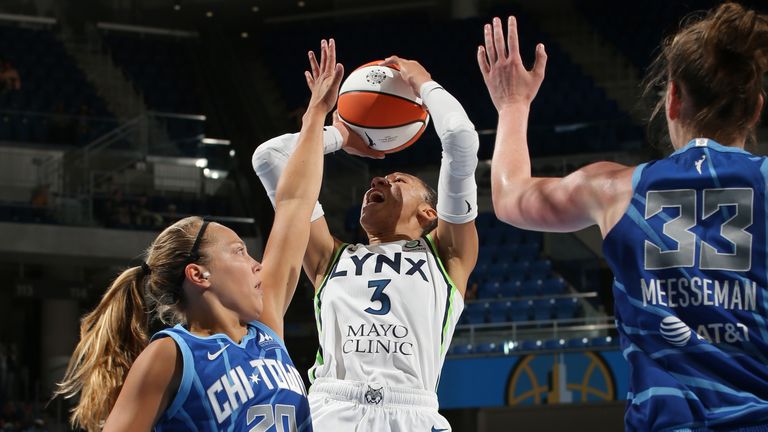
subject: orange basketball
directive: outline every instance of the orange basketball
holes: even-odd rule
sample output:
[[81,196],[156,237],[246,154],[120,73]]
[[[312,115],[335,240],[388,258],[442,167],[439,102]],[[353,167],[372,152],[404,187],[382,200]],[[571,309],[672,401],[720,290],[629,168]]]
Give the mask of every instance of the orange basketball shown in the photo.
[[429,114],[419,97],[413,91],[410,86],[401,76],[397,66],[377,66],[382,61],[374,61],[360,67],[351,73],[341,86],[338,102],[338,114],[341,120],[367,141],[371,148],[387,153],[394,153],[412,145],[421,135],[429,122]]

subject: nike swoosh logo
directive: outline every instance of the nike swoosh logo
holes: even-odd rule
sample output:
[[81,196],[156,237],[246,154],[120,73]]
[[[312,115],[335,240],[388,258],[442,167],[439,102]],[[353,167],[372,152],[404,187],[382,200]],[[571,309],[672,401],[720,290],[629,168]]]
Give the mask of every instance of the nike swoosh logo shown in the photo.
[[216,359],[221,353],[223,353],[230,344],[227,344],[218,351],[212,354],[209,352],[208,351],[207,356],[208,360],[212,361]]
[[443,432],[449,430],[447,429],[437,429],[434,425],[431,430],[431,432]]
[[376,146],[375,142],[372,139],[367,133],[368,132],[364,132],[365,135],[369,142],[369,147],[373,148],[374,147]]
[[472,208],[468,200],[465,200],[465,202],[467,206],[467,209],[468,207],[466,214],[467,212],[467,214],[471,212]]

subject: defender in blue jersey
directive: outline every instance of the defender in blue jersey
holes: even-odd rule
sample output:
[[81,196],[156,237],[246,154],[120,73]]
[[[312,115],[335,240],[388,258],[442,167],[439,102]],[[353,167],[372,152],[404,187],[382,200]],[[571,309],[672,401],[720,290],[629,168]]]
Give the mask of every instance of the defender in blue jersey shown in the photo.
[[606,161],[589,165],[564,178],[532,178],[525,134],[530,106],[544,77],[546,56],[543,45],[538,45],[534,68],[527,72],[520,59],[515,20],[510,16],[507,41],[498,18],[485,28],[485,45],[478,50],[478,62],[500,118],[492,166],[493,202],[498,218],[522,228],[550,231],[572,231],[598,224],[604,237],[604,253],[615,275],[616,320],[624,354],[631,368],[625,428],[634,431],[768,431],[768,253],[768,196],[768,160],[743,150],[753,135],[764,104],[762,78],[768,68],[768,17],[727,2],[683,28],[664,45],[648,88],[660,85],[667,90],[656,112],[665,112],[674,153],[667,158],[631,168]]
[[[335,42],[322,40],[320,62],[309,52],[311,72],[304,73],[312,94],[294,154],[285,167],[288,179],[277,187],[275,220],[265,250],[262,265],[248,254],[244,242],[228,227],[196,217],[184,218],[162,232],[152,243],[141,266],[130,268],[119,275],[94,311],[83,317],[81,338],[57,393],[70,397],[80,394],[72,416],[73,426],[93,431],[155,430],[160,431],[312,431],[312,423],[304,385],[287,352],[283,339],[283,318],[295,290],[310,232],[310,216],[319,193],[322,176],[322,136],[324,119],[335,104],[343,72],[342,66],[336,63]],[[178,325],[160,332],[148,341],[148,323],[155,318]]]

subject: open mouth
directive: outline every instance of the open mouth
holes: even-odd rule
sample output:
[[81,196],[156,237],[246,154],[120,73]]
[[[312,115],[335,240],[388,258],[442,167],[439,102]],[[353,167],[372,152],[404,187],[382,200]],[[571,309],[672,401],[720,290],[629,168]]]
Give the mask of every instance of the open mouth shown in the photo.
[[261,286],[262,284],[260,280],[259,282],[254,285],[254,289],[259,293],[263,293],[262,286]]
[[366,206],[370,204],[377,203],[383,203],[385,200],[385,195],[379,191],[374,189],[370,189],[366,195],[365,204]]

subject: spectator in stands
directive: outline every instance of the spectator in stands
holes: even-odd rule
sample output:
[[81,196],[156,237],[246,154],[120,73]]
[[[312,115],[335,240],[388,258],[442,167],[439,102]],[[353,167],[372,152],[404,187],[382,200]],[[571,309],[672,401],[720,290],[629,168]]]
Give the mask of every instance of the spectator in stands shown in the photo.
[[531,105],[544,78],[547,57],[543,45],[537,46],[533,70],[526,70],[519,54],[516,19],[509,17],[506,39],[499,18],[485,26],[485,46],[478,49],[477,60],[499,117],[492,167],[493,206],[499,219],[522,228],[565,232],[598,225],[604,238],[604,254],[613,272],[616,319],[622,349],[631,369],[625,420],[626,430],[732,430],[749,431],[768,430],[768,335],[765,324],[767,287],[768,233],[766,227],[768,196],[768,158],[750,154],[744,148],[753,138],[765,101],[763,78],[768,68],[768,18],[733,3],[724,3],[703,15],[684,21],[684,27],[664,42],[649,81],[649,91],[664,90],[654,113],[664,112],[673,155],[632,168],[608,161],[591,164],[564,178],[532,177],[527,138],[527,125]]
[[31,205],[36,208],[47,208],[50,204],[50,184],[41,184],[34,189],[31,199]]
[[133,224],[137,227],[147,229],[155,229],[161,227],[163,220],[162,216],[154,212],[149,208],[148,197],[145,195],[140,195],[130,207],[131,215],[131,219],[133,220]]
[[11,90],[21,90],[21,79],[18,70],[8,61],[0,59],[0,93]]

